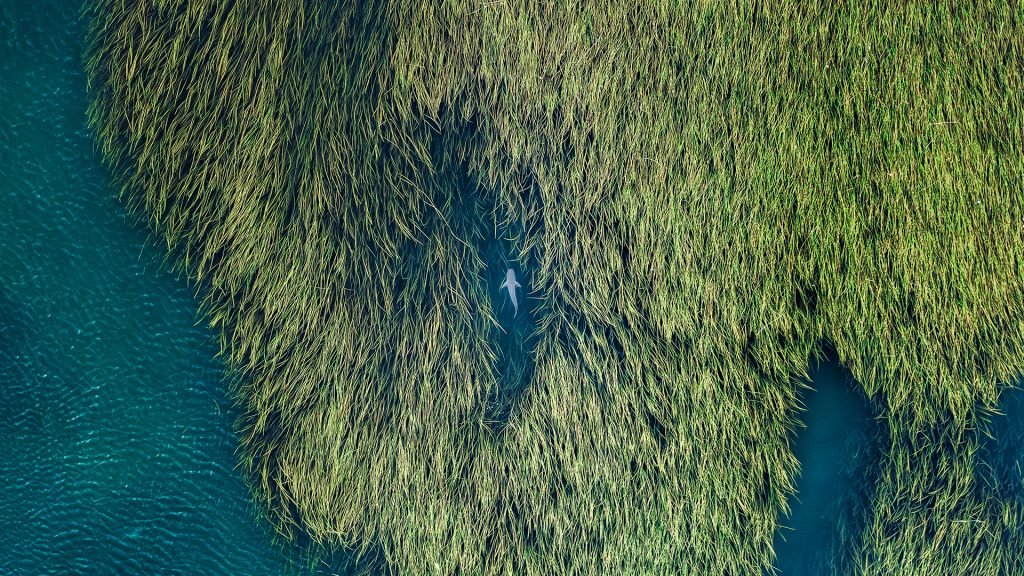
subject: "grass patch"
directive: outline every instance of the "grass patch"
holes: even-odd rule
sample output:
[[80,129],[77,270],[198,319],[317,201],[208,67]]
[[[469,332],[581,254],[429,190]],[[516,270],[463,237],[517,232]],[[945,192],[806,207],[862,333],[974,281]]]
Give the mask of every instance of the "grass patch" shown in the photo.
[[[1013,3],[871,5],[859,3],[554,3],[94,1],[88,64],[94,98],[91,123],[130,205],[166,241],[176,263],[197,281],[237,383],[243,464],[257,494],[285,534],[299,528],[318,541],[364,549],[378,545],[395,573],[757,573],[771,567],[777,512],[786,509],[797,464],[787,442],[796,422],[797,386],[819,341],[833,342],[838,359],[882,409],[888,428],[864,529],[850,536],[833,563],[871,574],[1015,573],[1021,555],[1022,507],[976,482],[978,416],[1024,366],[1024,274],[1022,8]],[[510,330],[495,295],[495,254],[519,264],[530,307]]]

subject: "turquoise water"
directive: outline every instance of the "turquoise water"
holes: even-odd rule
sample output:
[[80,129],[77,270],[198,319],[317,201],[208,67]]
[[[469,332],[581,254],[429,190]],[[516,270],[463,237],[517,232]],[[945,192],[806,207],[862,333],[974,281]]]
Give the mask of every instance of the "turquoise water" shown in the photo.
[[[0,574],[282,574],[296,571],[304,557],[300,548],[275,544],[273,528],[259,517],[236,466],[234,420],[211,332],[198,322],[192,288],[162,267],[163,251],[159,246],[145,246],[146,232],[126,218],[85,126],[86,88],[81,58],[84,24],[78,20],[79,2],[0,1],[0,238],[0,485]],[[343,562],[334,562],[324,573],[341,571]]]
[[987,467],[985,473],[997,486],[999,493],[1024,505],[1024,377],[1015,382],[1015,387],[1004,391],[1001,396],[999,409],[1002,414],[994,414],[989,417],[983,434],[981,456]]
[[801,467],[796,496],[790,499],[791,515],[779,519],[783,527],[776,532],[774,546],[777,556],[776,567],[783,576],[826,573],[824,566],[829,548],[838,538],[837,530],[840,523],[857,526],[857,512],[870,493],[869,468],[880,454],[877,439],[880,429],[867,398],[851,375],[831,354],[821,361],[811,373],[810,387],[799,394],[805,410],[799,415],[805,426],[797,432],[791,445]]

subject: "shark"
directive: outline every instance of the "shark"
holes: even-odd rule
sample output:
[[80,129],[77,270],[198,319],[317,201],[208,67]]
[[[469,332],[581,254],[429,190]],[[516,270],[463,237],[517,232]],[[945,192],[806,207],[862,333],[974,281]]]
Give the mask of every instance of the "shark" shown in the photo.
[[500,289],[507,289],[509,293],[510,298],[515,310],[513,318],[515,317],[518,311],[518,302],[515,289],[522,286],[517,282],[515,271],[511,268],[507,270],[504,283],[500,287]]

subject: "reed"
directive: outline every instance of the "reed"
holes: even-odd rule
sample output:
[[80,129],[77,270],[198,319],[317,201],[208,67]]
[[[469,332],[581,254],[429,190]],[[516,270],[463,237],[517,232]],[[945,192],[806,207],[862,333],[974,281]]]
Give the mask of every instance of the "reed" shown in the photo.
[[[398,574],[756,574],[772,566],[772,539],[799,469],[787,442],[798,415],[796,388],[814,352],[829,342],[884,416],[888,430],[861,532],[845,534],[829,566],[872,574],[1020,574],[1024,509],[977,480],[977,422],[995,404],[1004,383],[1024,370],[1023,10],[1018,3],[652,2],[346,2],[93,0],[87,63],[92,94],[91,125],[129,205],[166,242],[172,261],[194,281],[233,376],[244,471],[283,535],[302,530],[321,543],[365,551],[376,545]],[[502,314],[492,275],[497,252],[520,267],[531,308],[515,326]],[[526,384],[495,426],[493,404],[510,377]]]

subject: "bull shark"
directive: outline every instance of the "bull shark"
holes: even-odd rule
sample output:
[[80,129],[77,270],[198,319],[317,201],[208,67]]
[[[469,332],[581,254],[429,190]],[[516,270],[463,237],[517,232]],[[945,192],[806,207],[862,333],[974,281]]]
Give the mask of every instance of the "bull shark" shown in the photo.
[[509,293],[510,298],[515,310],[513,318],[515,317],[518,311],[518,302],[515,289],[522,286],[516,281],[516,276],[513,269],[507,269],[506,276],[504,283],[500,287],[500,289],[507,289]]

